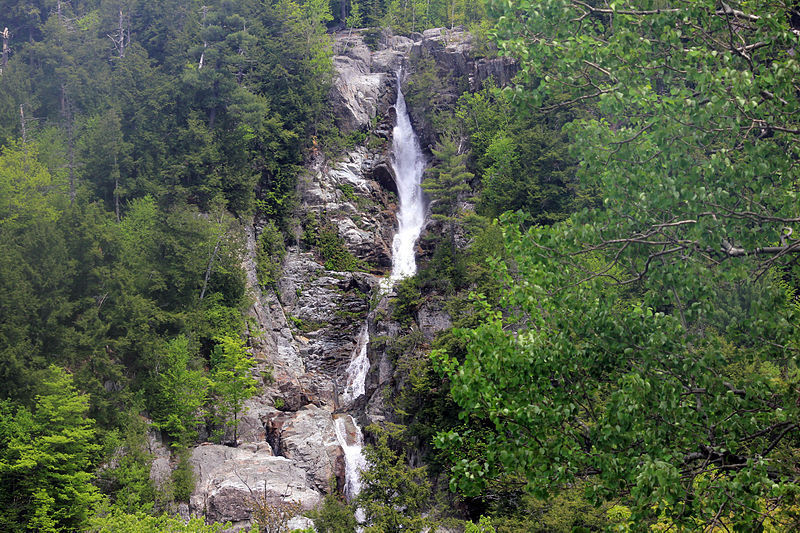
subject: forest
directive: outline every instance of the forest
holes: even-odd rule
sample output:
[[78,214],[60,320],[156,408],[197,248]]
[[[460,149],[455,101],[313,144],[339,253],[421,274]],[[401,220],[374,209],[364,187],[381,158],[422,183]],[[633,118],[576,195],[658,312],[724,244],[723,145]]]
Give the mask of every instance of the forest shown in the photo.
[[[0,530],[11,532],[443,532],[736,531],[774,533],[800,530],[800,9],[785,0],[535,0],[0,0]],[[395,213],[402,208],[392,142],[402,92],[426,162],[420,185],[428,215],[415,249],[416,274],[382,285],[390,276]],[[344,470],[362,425],[364,447],[357,490]],[[345,380],[359,349],[369,361],[360,392]]]

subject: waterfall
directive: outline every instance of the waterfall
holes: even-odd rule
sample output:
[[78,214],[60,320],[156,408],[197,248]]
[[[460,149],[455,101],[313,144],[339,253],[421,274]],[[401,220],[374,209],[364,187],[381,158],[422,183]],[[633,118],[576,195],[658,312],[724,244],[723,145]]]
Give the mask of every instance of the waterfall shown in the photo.
[[[362,452],[363,444],[363,433],[351,415],[341,415],[334,418],[335,430],[337,439],[344,452],[345,464],[345,495],[350,501],[359,494],[361,487],[360,472],[366,468],[366,460]],[[346,372],[346,383],[344,391],[340,395],[340,401],[344,407],[350,407],[355,400],[365,394],[365,384],[370,365],[367,353],[369,339],[368,324],[364,323]],[[359,522],[363,521],[363,512],[357,510],[356,516]]]
[[[363,441],[363,434],[353,418],[349,415],[342,415],[335,418],[335,431],[339,442],[345,454],[345,495],[348,499],[352,499],[356,497],[360,491],[361,487],[360,471],[366,468],[366,461],[362,453]],[[351,435],[348,435],[348,422],[351,429]]]
[[[426,162],[421,150],[418,138],[412,128],[401,86],[401,73],[398,73],[398,88],[396,105],[397,123],[393,131],[392,153],[399,197],[398,228],[393,241],[392,274],[381,282],[382,292],[388,292],[396,281],[416,274],[415,246],[425,221],[425,208],[421,182]],[[363,438],[361,430],[351,415],[342,415],[335,418],[335,427],[337,438],[345,454],[345,494],[349,500],[355,498],[361,490],[360,472],[366,468],[367,464],[362,452]],[[365,394],[365,383],[370,364],[367,355],[369,340],[368,324],[364,324],[346,372],[346,386],[340,397],[343,406],[350,407],[356,399]],[[359,509],[356,514],[358,521],[363,522],[363,512]],[[348,423],[352,430],[348,434]]]
[[397,101],[395,105],[397,121],[393,131],[393,163],[397,184],[399,200],[399,210],[397,214],[398,228],[393,241],[393,265],[390,284],[416,273],[415,246],[425,221],[425,207],[421,185],[422,177],[426,162],[421,150],[418,138],[411,125],[404,96],[401,89],[401,73],[398,73],[398,84]]
[[350,363],[346,371],[346,387],[339,397],[343,404],[348,405],[365,393],[365,385],[366,377],[370,367],[370,363],[367,354],[367,349],[369,341],[369,335],[367,323],[362,329]]

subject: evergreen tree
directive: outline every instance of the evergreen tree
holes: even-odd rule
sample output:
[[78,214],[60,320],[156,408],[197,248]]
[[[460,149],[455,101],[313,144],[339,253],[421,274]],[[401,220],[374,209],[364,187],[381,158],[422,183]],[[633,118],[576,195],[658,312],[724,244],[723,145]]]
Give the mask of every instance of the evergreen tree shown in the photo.
[[451,136],[445,136],[432,151],[437,160],[430,170],[430,175],[422,182],[422,188],[433,200],[432,206],[433,218],[443,222],[450,239],[451,248],[455,250],[455,235],[457,224],[461,217],[460,208],[461,202],[470,188],[470,180],[475,176],[467,170],[466,163],[467,154],[460,153],[456,140]]
[[176,440],[178,444],[188,444],[196,434],[195,430],[205,414],[203,408],[207,400],[210,383],[202,367],[197,362],[192,360],[188,338],[179,337],[169,342],[165,348],[153,383],[154,389],[151,402],[151,408],[156,426],[165,431]]
[[364,512],[366,520],[365,533],[383,533],[420,532],[429,522],[420,515],[430,495],[430,485],[426,477],[425,468],[409,468],[402,455],[390,447],[390,438],[398,438],[400,429],[396,426],[383,427],[372,425],[365,429],[376,435],[376,443],[363,448],[368,467],[361,473],[362,489],[357,499],[357,504]]

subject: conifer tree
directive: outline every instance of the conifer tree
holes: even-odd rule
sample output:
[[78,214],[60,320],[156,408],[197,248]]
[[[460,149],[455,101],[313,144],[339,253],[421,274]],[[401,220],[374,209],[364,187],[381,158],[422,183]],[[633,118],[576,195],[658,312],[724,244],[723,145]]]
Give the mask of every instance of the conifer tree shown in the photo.
[[443,138],[432,151],[438,161],[432,168],[429,176],[422,182],[422,188],[433,199],[432,210],[434,219],[442,221],[450,238],[451,248],[455,249],[455,232],[457,223],[461,216],[459,212],[460,202],[465,194],[470,188],[469,182],[474,176],[466,168],[467,154],[461,153],[455,139],[451,135]]

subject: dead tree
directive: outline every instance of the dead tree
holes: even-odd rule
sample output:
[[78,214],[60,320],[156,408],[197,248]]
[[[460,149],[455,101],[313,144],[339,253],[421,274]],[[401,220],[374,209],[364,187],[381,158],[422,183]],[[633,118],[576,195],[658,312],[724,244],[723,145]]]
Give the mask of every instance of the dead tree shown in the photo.
[[0,56],[0,75],[6,67],[8,63],[9,52],[10,50],[9,44],[10,36],[7,26],[2,33],[2,56]]
[[117,54],[117,58],[124,58],[126,48],[130,45],[130,26],[128,23],[128,18],[124,13],[122,7],[119,8],[118,27],[116,32],[108,34],[107,35],[113,43]]

